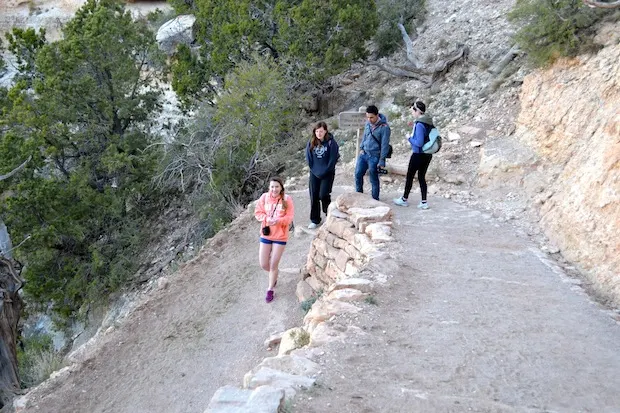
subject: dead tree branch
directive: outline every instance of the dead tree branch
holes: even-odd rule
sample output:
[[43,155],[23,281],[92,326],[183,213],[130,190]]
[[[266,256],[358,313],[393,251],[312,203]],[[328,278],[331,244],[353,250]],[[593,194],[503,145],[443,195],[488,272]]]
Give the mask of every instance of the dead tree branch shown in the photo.
[[514,45],[502,58],[497,65],[494,66],[490,71],[491,73],[496,75],[500,74],[507,65],[519,54],[520,50],[518,46]]
[[14,175],[26,166],[26,165],[32,158],[32,156],[29,156],[27,160],[22,163],[21,165],[14,169],[10,172],[4,175],[0,175],[0,181],[6,180]]
[[398,27],[401,33],[404,42],[406,46],[407,54],[407,58],[411,65],[415,69],[420,69],[420,65],[418,60],[413,49],[415,44],[415,42],[411,40],[403,24],[398,22]]
[[620,8],[620,0],[618,0],[610,2],[601,1],[589,0],[583,0],[584,4],[588,5],[589,7],[596,8],[604,8],[609,9],[616,8]]
[[453,65],[460,60],[467,60],[470,51],[466,45],[458,45],[456,50],[451,53],[445,58],[434,63],[428,67],[423,67],[420,62],[414,51],[415,42],[411,40],[403,24],[399,23],[398,26],[407,50],[407,64],[404,68],[388,66],[378,62],[371,62],[370,64],[375,66],[384,71],[398,77],[408,77],[422,81],[428,85],[430,85],[448,72]]
[[453,66],[460,60],[466,60],[469,56],[469,48],[464,45],[458,45],[456,50],[443,60],[438,61],[434,65],[434,67],[430,73],[433,77],[433,81],[437,80],[440,76],[445,75],[450,69]]
[[427,75],[416,72],[411,70],[388,66],[382,64],[378,62],[369,62],[369,64],[377,67],[383,71],[398,77],[407,77],[418,80],[425,82],[423,83],[428,83],[432,80],[432,76]]

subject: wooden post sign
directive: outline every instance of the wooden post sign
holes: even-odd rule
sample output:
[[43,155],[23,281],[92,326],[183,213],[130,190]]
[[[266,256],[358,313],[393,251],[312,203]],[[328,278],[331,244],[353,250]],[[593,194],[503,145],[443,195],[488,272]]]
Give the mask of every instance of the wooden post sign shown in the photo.
[[344,129],[357,129],[356,150],[356,158],[359,154],[360,138],[360,132],[364,129],[365,125],[366,119],[365,107],[360,107],[358,112],[349,111],[351,112],[340,112],[338,118],[338,122],[339,128]]

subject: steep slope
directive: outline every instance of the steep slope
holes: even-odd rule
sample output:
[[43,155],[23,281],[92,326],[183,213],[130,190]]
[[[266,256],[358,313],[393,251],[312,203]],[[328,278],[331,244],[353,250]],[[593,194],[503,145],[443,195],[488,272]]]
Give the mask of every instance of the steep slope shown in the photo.
[[[399,79],[371,67],[361,67],[341,76],[336,82],[335,103],[344,109],[356,110],[358,105],[376,103],[391,120],[395,153],[390,163],[400,170],[407,165],[410,146],[403,140],[410,132],[406,97],[425,100],[445,139],[444,149],[436,156],[429,171],[430,192],[491,212],[501,219],[510,221],[530,236],[547,252],[553,254],[578,276],[582,272],[591,291],[611,305],[620,305],[620,279],[618,229],[620,224],[619,179],[619,108],[618,35],[620,28],[618,23],[602,26],[596,41],[604,47],[596,54],[561,60],[550,68],[535,70],[527,69],[522,55],[498,74],[494,68],[510,46],[509,35],[513,29],[506,23],[504,13],[511,8],[511,2],[500,2],[479,16],[490,5],[483,2],[468,2],[448,7],[453,14],[444,20],[440,19],[442,9],[438,3],[429,2],[429,20],[419,29],[416,45],[423,59],[432,60],[431,51],[441,54],[441,44],[453,44],[456,39],[466,39],[471,48],[470,61],[453,67],[444,80],[429,87],[415,80]],[[350,131],[336,131],[343,140],[353,140]],[[387,178],[386,183],[389,188],[395,187]]]

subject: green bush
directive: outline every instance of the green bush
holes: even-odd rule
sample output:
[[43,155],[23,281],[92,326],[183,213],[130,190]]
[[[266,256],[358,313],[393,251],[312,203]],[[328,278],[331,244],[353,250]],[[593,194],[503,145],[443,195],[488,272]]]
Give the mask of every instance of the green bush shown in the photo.
[[51,309],[65,318],[76,315],[81,307],[96,300],[105,300],[108,295],[122,286],[137,269],[138,256],[149,236],[148,219],[159,213],[159,203],[164,197],[150,186],[159,152],[148,125],[159,116],[161,91],[156,85],[165,73],[165,56],[158,50],[154,34],[143,21],[136,22],[120,2],[88,0],[65,26],[60,40],[47,44],[43,31],[15,29],[7,38],[9,51],[16,57],[19,81],[12,86],[6,98],[0,93],[0,170],[11,170],[25,159],[31,159],[20,173],[0,183],[0,192],[6,195],[0,206],[0,212],[14,240],[26,240],[15,252],[16,258],[26,263],[22,274],[27,281],[23,290],[30,305]]
[[593,48],[594,25],[604,17],[606,12],[602,9],[589,8],[583,4],[582,0],[517,0],[516,6],[509,15],[509,19],[526,24],[515,34],[515,40],[528,55],[530,62],[536,66],[542,66],[550,63],[562,56],[573,56]]
[[[181,129],[173,141],[165,147],[165,153],[154,181],[163,190],[184,193],[192,200],[202,221],[198,229],[202,238],[211,236],[234,218],[248,203],[257,198],[264,189],[266,180],[276,172],[280,172],[288,159],[293,158],[298,150],[302,148],[307,137],[293,132],[298,121],[296,98],[291,92],[292,88],[285,75],[272,58],[253,55],[251,60],[239,62],[225,78],[223,90],[218,97],[217,107],[206,104],[199,108],[194,119]],[[294,141],[300,138],[304,143]]]
[[317,296],[313,296],[309,298],[303,301],[302,301],[300,305],[302,310],[306,313],[311,309],[312,305],[316,302],[318,297]]
[[311,308],[314,303],[320,298],[321,298],[324,292],[323,289],[319,289],[316,293],[316,295],[309,298],[309,299],[305,300],[301,303],[301,307],[305,314],[306,313],[311,309]]
[[375,297],[371,295],[368,295],[370,296],[365,297],[364,301],[368,304],[373,305],[378,305],[378,303]]
[[[176,57],[173,67],[174,89],[179,94],[192,94],[183,100],[213,98],[220,91],[210,86],[212,80],[223,78],[242,61],[249,60],[254,52],[258,51],[262,54],[271,56],[285,73],[297,80],[319,82],[350,67],[353,62],[365,58],[367,54],[366,43],[375,33],[378,23],[374,2],[359,0],[335,0],[327,1],[301,0],[297,1],[279,0],[254,1],[250,0],[228,0],[210,1],[172,0],[173,7],[180,13],[192,12],[196,17],[196,42],[200,45],[199,56],[195,61],[186,53]],[[191,80],[183,80],[188,75]]]
[[300,348],[305,346],[309,344],[310,342],[310,335],[306,330],[302,329],[301,330],[293,331],[289,333],[295,344],[296,348]]

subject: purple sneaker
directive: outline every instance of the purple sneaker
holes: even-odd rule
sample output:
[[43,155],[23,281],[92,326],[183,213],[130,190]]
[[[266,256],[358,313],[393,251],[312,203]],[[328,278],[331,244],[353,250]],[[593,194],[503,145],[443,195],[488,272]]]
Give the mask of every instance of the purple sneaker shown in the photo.
[[274,291],[272,290],[268,290],[266,296],[265,300],[268,304],[269,303],[274,300]]

